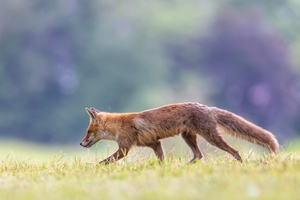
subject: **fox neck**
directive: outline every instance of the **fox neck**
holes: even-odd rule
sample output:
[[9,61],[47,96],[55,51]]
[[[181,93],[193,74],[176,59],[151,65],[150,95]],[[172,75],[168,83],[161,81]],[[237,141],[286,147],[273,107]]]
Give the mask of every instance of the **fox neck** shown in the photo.
[[118,139],[119,133],[121,126],[120,122],[116,118],[116,116],[111,114],[112,113],[101,113],[101,117],[103,121],[102,123],[103,123],[105,127],[105,131],[101,134],[102,139],[107,140],[117,141]]
[[122,126],[124,118],[133,117],[137,115],[139,113],[116,113],[102,112],[98,114],[98,116],[101,120],[101,122],[105,128],[105,131],[103,132],[102,139],[109,140],[118,141],[119,136],[121,131],[122,131]]
[[116,132],[104,131],[103,133],[102,131],[101,138],[104,140],[108,140],[117,141],[118,139],[118,134]]

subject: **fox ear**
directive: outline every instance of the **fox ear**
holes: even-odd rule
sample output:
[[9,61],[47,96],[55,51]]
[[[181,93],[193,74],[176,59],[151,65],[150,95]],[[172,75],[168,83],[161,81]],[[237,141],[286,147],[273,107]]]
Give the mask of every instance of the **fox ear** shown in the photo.
[[97,115],[95,111],[95,110],[87,108],[85,108],[86,112],[89,114],[91,122],[92,121],[97,121],[98,119]]
[[90,111],[98,113],[102,112],[101,111],[92,107],[91,106]]

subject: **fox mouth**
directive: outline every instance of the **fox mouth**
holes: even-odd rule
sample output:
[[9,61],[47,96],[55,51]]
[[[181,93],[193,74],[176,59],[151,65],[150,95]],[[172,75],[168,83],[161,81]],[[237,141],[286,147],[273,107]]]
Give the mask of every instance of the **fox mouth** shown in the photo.
[[85,142],[81,142],[80,145],[87,148],[91,147],[93,145],[92,141],[93,143],[93,139],[88,140],[90,141]]

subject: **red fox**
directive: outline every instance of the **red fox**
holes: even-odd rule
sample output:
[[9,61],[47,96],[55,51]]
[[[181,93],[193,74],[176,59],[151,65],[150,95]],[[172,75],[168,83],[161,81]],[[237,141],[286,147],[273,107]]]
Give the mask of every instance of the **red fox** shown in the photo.
[[94,108],[85,108],[90,117],[90,123],[88,127],[86,136],[82,140],[80,145],[89,148],[100,140],[113,140],[118,143],[119,149],[112,155],[100,162],[107,164],[118,160],[127,155],[130,149],[134,146],[151,147],[160,161],[164,160],[164,151],[161,144],[161,139],[173,136],[180,134],[192,151],[194,156],[190,161],[192,163],[204,156],[197,145],[197,136],[199,135],[212,145],[217,147],[227,152],[242,163],[242,159],[237,150],[229,145],[220,134],[221,131],[257,144],[267,148],[272,152],[276,154],[279,148],[278,141],[272,133],[257,126],[241,117],[230,112],[216,107],[210,107],[197,103],[189,102],[187,103],[170,104],[161,107],[140,112],[124,113],[114,113],[102,112]]

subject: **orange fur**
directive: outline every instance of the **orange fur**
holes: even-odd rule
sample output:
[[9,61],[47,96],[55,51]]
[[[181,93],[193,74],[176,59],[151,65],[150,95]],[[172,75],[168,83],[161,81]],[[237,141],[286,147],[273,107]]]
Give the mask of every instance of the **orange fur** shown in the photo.
[[194,156],[190,162],[194,162],[197,159],[201,159],[203,156],[197,144],[197,136],[199,135],[211,144],[229,153],[242,163],[242,159],[238,152],[227,143],[221,135],[219,129],[232,135],[249,141],[270,149],[274,153],[278,153],[279,144],[273,134],[257,126],[241,117],[234,114],[228,111],[214,107],[210,107],[196,103],[179,103],[177,104],[171,104],[154,109],[131,113],[116,113],[100,112],[99,110],[92,108],[86,110],[90,117],[90,123],[87,130],[87,133],[80,144],[85,147],[90,147],[100,140],[113,140],[118,143],[119,148],[114,154],[99,163],[109,163],[123,158],[133,146],[143,146],[152,148],[157,156],[160,160],[164,160],[164,154],[160,140],[164,138],[171,137],[180,134],[193,152]]

